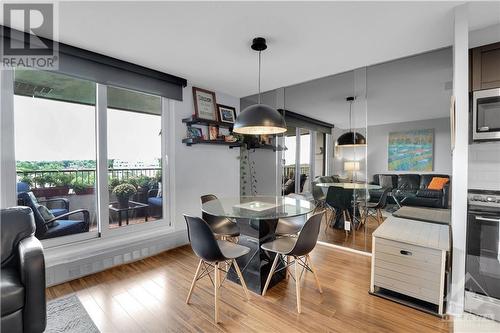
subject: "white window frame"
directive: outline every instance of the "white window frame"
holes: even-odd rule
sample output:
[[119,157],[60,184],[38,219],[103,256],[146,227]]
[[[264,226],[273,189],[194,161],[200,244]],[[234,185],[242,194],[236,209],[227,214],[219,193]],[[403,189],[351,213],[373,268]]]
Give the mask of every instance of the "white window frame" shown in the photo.
[[[85,242],[91,241],[105,242],[110,239],[115,239],[121,237],[125,239],[130,237],[124,235],[149,234],[157,230],[163,233],[169,233],[174,231],[172,220],[175,203],[174,186],[171,181],[175,178],[174,161],[169,159],[175,147],[173,140],[175,139],[172,129],[174,122],[174,102],[167,98],[161,97],[161,126],[162,136],[161,143],[162,165],[162,192],[169,195],[163,195],[163,210],[161,219],[141,224],[131,225],[109,230],[109,213],[107,151],[107,90],[108,86],[94,82],[96,86],[95,123],[96,147],[96,186],[97,230],[90,232],[42,240],[44,248],[52,248],[64,245],[82,246]],[[4,131],[2,126],[2,154],[1,177],[8,176],[14,181],[1,181],[0,186],[0,193],[11,200],[2,201],[2,209],[12,205],[10,201],[17,202],[16,182],[15,135],[14,131]],[[4,120],[14,121],[14,71],[6,70],[1,77],[2,82],[1,89],[2,99],[1,103],[2,121],[1,125],[6,126]],[[9,149],[5,149],[3,142],[10,142]]]

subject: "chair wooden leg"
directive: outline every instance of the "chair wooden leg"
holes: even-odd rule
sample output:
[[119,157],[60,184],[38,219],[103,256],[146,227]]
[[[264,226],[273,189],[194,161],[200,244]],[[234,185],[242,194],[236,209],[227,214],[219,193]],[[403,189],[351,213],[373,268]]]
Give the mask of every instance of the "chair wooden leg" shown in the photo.
[[214,309],[214,319],[216,324],[218,324],[219,320],[219,308],[218,301],[219,295],[220,281],[220,277],[219,264],[218,261],[215,265],[214,276],[215,274],[214,291],[215,304]]
[[289,266],[290,262],[289,256],[286,256],[286,264],[285,275],[286,273],[285,279],[287,280],[289,279],[289,275],[291,274],[289,270]]
[[276,255],[273,261],[269,274],[267,279],[263,290],[262,295],[263,296],[265,295],[269,285],[271,279],[273,275],[279,258],[279,254],[277,252]]
[[250,300],[250,298],[245,281],[242,274],[240,269],[236,261],[236,259],[233,259],[233,264],[239,278],[247,300]]
[[[346,215],[346,211],[344,208],[342,211],[344,222],[345,225],[346,221],[348,221]],[[345,230],[346,238],[348,237],[348,232],[349,231]]]
[[194,289],[194,288],[196,284],[200,269],[203,261],[200,259],[196,272],[191,285],[186,301],[187,304],[189,304],[190,298]]
[[300,279],[299,266],[299,262],[298,258],[295,258],[295,280],[296,288],[297,308],[297,312],[300,313],[301,313],[301,304],[300,285]]
[[383,222],[383,218],[382,213],[379,207],[377,210],[377,219],[378,225]]
[[317,275],[316,270],[313,264],[311,259],[310,258],[309,254],[306,255],[307,259],[307,262],[313,273],[316,283],[318,289],[320,293],[323,293],[318,276]]

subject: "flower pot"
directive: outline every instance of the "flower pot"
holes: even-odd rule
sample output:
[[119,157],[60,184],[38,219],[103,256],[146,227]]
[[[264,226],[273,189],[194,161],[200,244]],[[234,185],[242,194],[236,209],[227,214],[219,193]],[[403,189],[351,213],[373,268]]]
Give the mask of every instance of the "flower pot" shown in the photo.
[[74,190],[75,194],[78,195],[85,195],[94,194],[94,187],[85,187],[87,188],[76,190]]
[[118,204],[120,208],[127,208],[129,204],[129,201],[130,197],[125,197],[117,196],[117,198]]
[[69,188],[68,186],[59,186],[55,187],[49,187],[32,189],[33,193],[36,197],[43,197],[48,198],[60,196],[64,196],[68,194]]

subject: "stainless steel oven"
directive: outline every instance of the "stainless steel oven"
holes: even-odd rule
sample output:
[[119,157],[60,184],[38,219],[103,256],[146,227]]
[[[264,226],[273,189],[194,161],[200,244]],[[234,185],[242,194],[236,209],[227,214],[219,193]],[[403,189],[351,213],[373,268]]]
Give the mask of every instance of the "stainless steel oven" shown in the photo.
[[468,223],[467,230],[466,280],[465,278],[465,285],[466,293],[465,310],[500,321],[500,205],[500,193],[491,191],[482,191],[469,191]]
[[482,90],[473,92],[473,106],[472,104],[473,112],[473,141],[490,140],[500,140],[500,88],[496,88],[494,89]]

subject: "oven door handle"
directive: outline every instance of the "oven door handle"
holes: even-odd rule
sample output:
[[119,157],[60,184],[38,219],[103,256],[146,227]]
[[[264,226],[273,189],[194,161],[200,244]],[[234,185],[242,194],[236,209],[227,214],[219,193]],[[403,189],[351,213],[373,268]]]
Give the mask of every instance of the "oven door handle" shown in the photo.
[[500,219],[488,218],[480,216],[478,216],[474,217],[478,220],[483,221],[493,222],[500,223]]

